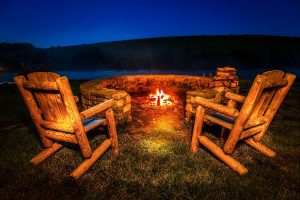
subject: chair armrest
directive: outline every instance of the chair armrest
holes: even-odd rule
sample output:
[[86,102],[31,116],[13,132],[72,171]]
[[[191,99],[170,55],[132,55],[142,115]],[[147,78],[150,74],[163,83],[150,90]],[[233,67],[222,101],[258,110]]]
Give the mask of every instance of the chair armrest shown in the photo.
[[76,104],[77,102],[78,104],[79,100],[78,96],[73,96]]
[[241,95],[230,92],[226,92],[225,97],[232,100],[236,102],[243,103],[244,103],[244,102],[246,98],[246,97]]
[[85,110],[80,113],[81,120],[83,121],[101,112],[110,108],[115,105],[115,101],[113,99],[109,99],[111,100],[108,100],[95,106]]
[[233,108],[228,107],[224,105],[210,102],[203,98],[198,97],[196,103],[199,104],[205,108],[208,108],[217,112],[219,112],[223,114],[227,115],[231,117],[237,117],[239,115],[239,111]]

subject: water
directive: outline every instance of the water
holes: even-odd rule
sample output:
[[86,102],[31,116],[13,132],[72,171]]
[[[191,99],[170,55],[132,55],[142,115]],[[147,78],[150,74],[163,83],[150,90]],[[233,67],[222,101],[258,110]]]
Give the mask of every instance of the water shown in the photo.
[[[168,70],[169,71],[151,70],[129,70],[117,71],[113,70],[99,71],[91,71],[93,70],[87,71],[70,71],[64,70],[66,71],[54,71],[52,72],[57,73],[63,76],[67,76],[69,80],[70,79],[80,80],[81,79],[93,79],[109,77],[116,76],[130,75],[143,74],[177,74],[196,75],[200,75],[200,76],[204,75],[208,75],[210,73],[214,74],[212,73],[215,71],[200,71],[202,72],[188,71]],[[13,81],[13,77],[17,75],[19,73],[17,72],[0,72],[0,82],[9,82]]]
[[[141,74],[174,74],[197,75],[201,75],[199,76],[207,75],[211,74],[214,75],[216,69],[211,70],[188,71],[170,70],[165,71],[159,70],[128,70],[118,71],[114,70],[98,71],[88,70],[90,71],[67,71],[69,70],[61,71],[54,71],[54,72],[64,76],[66,76],[70,79],[80,80],[81,79],[92,79],[109,77],[116,76],[130,75]],[[259,74],[272,69],[264,69],[260,68],[262,69],[241,70],[237,70],[237,75],[238,75],[240,79],[254,79],[257,74]],[[17,72],[0,72],[0,83],[5,82],[13,82],[13,77],[19,73]],[[288,71],[289,73],[293,73],[299,76],[300,74],[300,69],[296,68],[291,68],[283,71]]]

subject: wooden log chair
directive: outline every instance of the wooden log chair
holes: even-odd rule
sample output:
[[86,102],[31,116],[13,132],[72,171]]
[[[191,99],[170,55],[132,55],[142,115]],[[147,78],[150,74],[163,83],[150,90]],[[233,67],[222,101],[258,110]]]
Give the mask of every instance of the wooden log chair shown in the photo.
[[[83,111],[79,113],[76,103],[77,97],[74,98],[67,77],[61,77],[57,74],[48,72],[36,72],[27,75],[28,80],[23,76],[16,76],[14,79],[34,123],[35,127],[38,132],[43,144],[46,149],[32,159],[30,162],[36,165],[40,163],[63,147],[63,142],[78,144],[85,159],[70,175],[76,179],[81,177],[101,156],[105,151],[111,147],[114,154],[118,154],[118,142],[114,117],[111,107],[115,104],[114,100],[109,100]],[[87,137],[86,133],[101,125],[108,125],[109,139],[104,140],[102,144],[93,151],[92,150]],[[106,112],[106,117],[105,119],[93,117],[100,112]]]
[[[242,141],[269,157],[275,157],[276,153],[259,142],[266,132],[280,105],[297,76],[279,70],[267,71],[261,75],[257,75],[247,96],[247,97],[237,94],[228,92],[224,95],[228,99],[227,106],[210,102],[202,99],[196,103],[200,104],[197,108],[190,149],[191,153],[196,153],[198,151],[200,143],[231,168],[241,175],[245,174],[249,171],[244,166],[230,156],[233,152],[238,142]],[[211,122],[222,126],[221,137],[224,137],[224,130],[231,130],[225,142],[223,150],[206,137],[202,136],[203,122]],[[236,103],[242,103],[242,106],[239,112],[236,108]],[[208,109],[213,110],[214,111],[208,114]]]

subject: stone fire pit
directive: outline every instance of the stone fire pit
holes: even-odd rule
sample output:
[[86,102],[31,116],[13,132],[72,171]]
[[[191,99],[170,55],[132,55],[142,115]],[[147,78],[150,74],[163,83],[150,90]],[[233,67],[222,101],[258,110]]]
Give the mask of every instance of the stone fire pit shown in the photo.
[[[218,68],[216,76],[212,77],[184,75],[137,75],[121,76],[92,80],[84,83],[80,86],[81,98],[83,109],[86,109],[109,99],[114,99],[116,103],[113,109],[117,123],[132,120],[131,109],[132,109],[131,102],[131,93],[147,93],[155,91],[156,88],[161,88],[171,90],[180,88],[186,92],[186,96],[184,97],[186,105],[186,119],[190,118],[196,110],[197,106],[196,102],[199,97],[205,98],[215,102],[220,102],[222,99],[222,95],[227,91],[238,92],[238,79],[235,73],[235,69],[230,67],[226,67],[222,68]],[[100,115],[99,117],[105,117]]]

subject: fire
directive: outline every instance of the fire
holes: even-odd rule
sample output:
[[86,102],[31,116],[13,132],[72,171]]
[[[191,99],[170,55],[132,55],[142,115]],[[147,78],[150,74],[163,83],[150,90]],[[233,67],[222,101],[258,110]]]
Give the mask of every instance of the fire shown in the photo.
[[149,94],[150,104],[150,105],[161,106],[172,106],[174,101],[174,99],[172,99],[170,95],[166,94],[165,94],[163,90],[156,89],[156,93],[154,94]]

